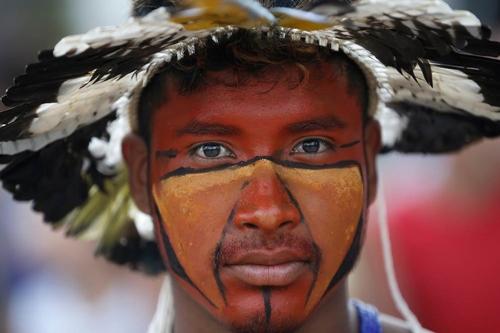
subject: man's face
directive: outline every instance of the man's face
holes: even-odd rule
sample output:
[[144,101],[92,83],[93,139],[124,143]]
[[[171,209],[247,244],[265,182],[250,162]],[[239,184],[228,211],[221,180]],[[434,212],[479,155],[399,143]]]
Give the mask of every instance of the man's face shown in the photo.
[[234,328],[249,331],[282,331],[300,325],[334,286],[339,277],[337,273],[350,249],[366,210],[367,196],[367,175],[360,96],[348,88],[348,79],[330,63],[308,66],[309,78],[296,85],[296,68],[272,69],[238,87],[220,83],[234,80],[232,70],[209,74],[213,82],[185,96],[169,83],[168,100],[153,116],[150,164],[152,206],[160,247],[170,273],[192,298],[221,321]]

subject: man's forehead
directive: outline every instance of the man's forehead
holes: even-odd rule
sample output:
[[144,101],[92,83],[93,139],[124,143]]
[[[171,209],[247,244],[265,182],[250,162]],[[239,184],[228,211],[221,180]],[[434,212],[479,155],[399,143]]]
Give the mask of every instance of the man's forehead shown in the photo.
[[221,71],[204,73],[202,86],[188,92],[180,91],[175,79],[169,78],[165,93],[168,97],[158,113],[161,118],[177,118],[180,123],[212,123],[216,124],[227,120],[250,119],[265,121],[273,118],[286,116],[293,123],[307,122],[315,119],[316,123],[334,123],[338,126],[346,123],[344,113],[362,114],[361,95],[349,89],[349,83],[347,78],[340,69],[335,69],[333,64],[324,62],[315,64],[301,65],[291,64],[270,66],[258,73],[247,73],[241,74],[235,66]]
[[[291,88],[286,81],[275,82],[259,81],[237,87],[228,87],[222,84],[210,85],[183,95],[174,87],[167,88],[169,92],[165,103],[154,113],[153,136],[162,140],[177,140],[184,137],[249,137],[255,142],[262,140],[284,140],[288,138],[320,132],[351,133],[362,127],[363,118],[359,98],[350,91],[345,80],[340,78],[335,80],[311,79]],[[311,78],[316,73],[311,72]]]
[[[334,64],[323,62],[315,64],[291,64],[273,65],[254,73],[242,72],[236,67],[229,67],[223,70],[203,73],[200,79],[201,84],[189,91],[181,90],[179,86],[179,79],[167,76],[166,95],[165,103],[160,107],[164,111],[177,113],[179,104],[194,109],[202,109],[212,112],[219,112],[227,108],[260,108],[264,111],[269,111],[279,105],[286,105],[288,112],[293,112],[297,108],[302,108],[309,105],[317,107],[323,104],[339,104],[334,101],[347,101],[348,97],[357,98],[356,93],[349,89],[349,81],[347,75]],[[264,118],[266,113],[259,114]],[[184,108],[183,112],[189,111]]]

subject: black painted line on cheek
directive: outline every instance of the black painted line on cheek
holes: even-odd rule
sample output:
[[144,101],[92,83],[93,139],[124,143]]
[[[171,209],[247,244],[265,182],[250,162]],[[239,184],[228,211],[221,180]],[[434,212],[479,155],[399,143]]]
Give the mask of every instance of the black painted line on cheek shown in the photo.
[[266,287],[262,288],[263,299],[265,311],[265,315],[266,325],[269,326],[271,318],[272,313],[271,298],[271,291],[270,287]]
[[307,294],[306,300],[304,305],[306,306],[308,303],[310,299],[313,290],[316,285],[319,272],[320,265],[322,258],[322,254],[321,250],[317,244],[313,242],[314,256],[313,260],[309,266],[311,271],[313,275],[313,280]]
[[329,291],[348,274],[349,274],[353,267],[359,255],[361,248],[361,244],[362,232],[364,224],[363,212],[357,226],[357,228],[355,237],[341,265],[332,279],[329,284],[323,296],[324,297],[328,291]]
[[363,143],[362,147],[365,169],[366,172],[363,172],[363,168],[361,164],[359,164],[359,168],[360,172],[361,173],[364,180],[364,186],[366,186],[366,190],[364,195],[365,197],[365,203],[369,202],[370,184],[367,172],[366,167],[368,162],[368,157],[366,147],[366,135],[365,131],[366,127],[366,121],[367,120],[363,119],[362,128],[362,141]]
[[217,245],[213,258],[214,262],[213,263],[214,275],[219,291],[223,298],[226,305],[227,305],[227,302],[225,290],[222,280],[220,276],[221,260],[221,250],[224,239],[227,232],[227,228],[229,224],[233,222],[235,212],[235,208],[233,208],[230,213],[227,219],[226,226],[225,226],[220,239]]
[[172,246],[169,238],[165,230],[163,220],[160,214],[158,206],[154,202],[154,205],[157,217],[161,223],[160,230],[161,235],[165,250],[168,258],[169,268],[178,276],[189,284],[201,294],[207,301],[211,305],[216,308],[217,307],[199,288],[190,278],[185,271],[185,270],[180,262],[177,257],[175,251]]
[[291,192],[284,180],[278,175],[277,174],[278,179],[284,188],[289,198],[289,199],[295,208],[296,208],[299,213],[300,217],[300,224],[305,223],[305,220],[304,215],[302,211],[298,202]]
[[226,296],[225,287],[222,280],[220,276],[221,260],[221,250],[228,228],[233,222],[236,211],[236,207],[233,207],[229,215],[225,226],[220,239],[214,252],[213,259],[213,271],[214,277],[216,281],[217,286],[223,298],[225,304],[227,305],[227,300]]
[[[368,199],[368,192],[369,184],[365,181],[366,177],[361,164],[358,164],[358,169],[364,181],[363,184],[364,199],[363,206],[359,219],[357,227],[355,236],[348,251],[335,275],[330,282],[325,292],[325,294],[330,290],[346,276],[350,273],[354,266],[361,250],[362,233],[364,226],[365,222],[364,218],[365,210],[365,204]],[[366,162],[366,150],[364,145],[363,150],[365,160]]]
[[[357,163],[359,171],[363,178],[364,196],[363,209],[360,216],[355,236],[349,250],[346,255],[341,265],[329,284],[323,296],[323,297],[340,281],[351,272],[359,256],[361,249],[362,233],[365,223],[364,215],[366,208],[365,206],[369,198],[370,184],[367,178],[367,174],[363,171],[362,163]],[[364,165],[366,166],[368,159],[366,148],[365,124],[366,120],[363,120],[362,129],[362,143],[363,141],[362,149],[364,161]]]
[[220,269],[221,251],[222,243],[220,240],[219,242],[214,253],[213,266],[213,272],[216,283],[219,291],[223,298],[225,305],[227,305],[227,301],[226,297],[225,288],[221,279],[220,274]]
[[[322,254],[320,249],[313,240],[313,256],[312,261],[309,265],[309,269],[310,269],[313,275],[313,279],[310,287],[307,294],[306,299],[304,306],[306,306],[309,301],[311,295],[313,290],[316,285],[319,272],[319,269],[322,257]],[[311,235],[309,227],[306,222],[304,215],[300,206],[296,198],[295,198],[285,182],[278,175],[278,178],[282,184],[290,200],[295,207],[298,211],[300,215],[301,223],[306,225],[309,233]]]

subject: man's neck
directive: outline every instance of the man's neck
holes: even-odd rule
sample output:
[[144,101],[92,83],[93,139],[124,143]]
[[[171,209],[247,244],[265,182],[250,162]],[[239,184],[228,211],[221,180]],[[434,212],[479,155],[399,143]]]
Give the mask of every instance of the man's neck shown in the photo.
[[[338,284],[336,288],[330,291],[328,295],[311,315],[308,319],[295,333],[333,333],[331,332],[353,333],[357,332],[357,319],[355,311],[349,304],[347,292],[347,285],[345,280]],[[193,333],[197,332],[216,333],[229,333],[231,330],[218,321],[198,304],[173,280],[172,285],[174,300],[174,333]]]

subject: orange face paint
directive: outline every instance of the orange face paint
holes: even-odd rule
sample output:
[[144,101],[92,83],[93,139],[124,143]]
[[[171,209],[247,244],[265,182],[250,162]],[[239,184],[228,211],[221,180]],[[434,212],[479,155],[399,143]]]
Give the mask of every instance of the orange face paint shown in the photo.
[[[153,193],[171,248],[185,274],[181,279],[189,285],[193,296],[201,302],[217,317],[233,326],[250,319],[280,323],[286,322],[293,318],[293,322],[300,322],[317,306],[329,287],[352,243],[363,211],[363,179],[359,166],[354,162],[316,168],[290,163],[276,163],[266,159],[258,159],[217,170],[190,170],[185,174],[171,173],[154,187]],[[253,213],[252,204],[269,210],[266,214],[260,217]],[[262,257],[272,258],[275,253],[281,261],[267,266]],[[259,278],[258,273],[267,269],[268,278]],[[263,254],[259,260],[246,253]],[[272,266],[291,266],[273,270]],[[256,261],[260,267],[252,272]]]
[[[302,324],[328,293],[349,269],[345,257],[359,246],[360,225],[366,209],[366,173],[362,112],[358,96],[352,92],[344,75],[332,69],[332,64],[324,63],[309,66],[310,79],[291,90],[286,77],[277,83],[267,77],[248,82],[243,89],[216,84],[204,86],[192,94],[180,94],[172,84],[167,92],[168,102],[152,116],[151,170],[157,238],[169,272],[180,286],[198,303],[222,322],[233,328],[256,332],[289,330]],[[197,152],[200,145],[214,142],[232,153],[215,158],[200,158]],[[318,138],[325,143],[317,154],[294,149],[308,138]],[[230,79],[235,74],[230,70],[207,74]],[[271,79],[277,74],[282,75],[281,68],[268,73]],[[293,72],[294,68],[283,68],[284,73]]]

